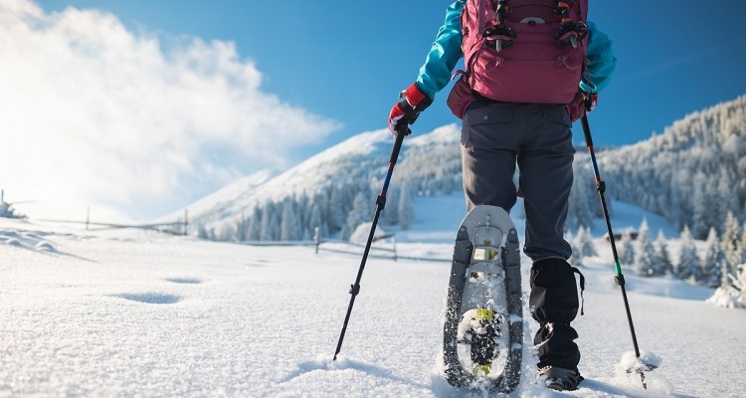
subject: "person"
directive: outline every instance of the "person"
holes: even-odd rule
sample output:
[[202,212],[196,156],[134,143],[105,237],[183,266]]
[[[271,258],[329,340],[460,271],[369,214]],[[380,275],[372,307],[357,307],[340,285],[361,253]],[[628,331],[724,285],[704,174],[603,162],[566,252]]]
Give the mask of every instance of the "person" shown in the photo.
[[[462,116],[461,146],[463,183],[468,211],[480,204],[499,206],[509,212],[516,202],[518,193],[523,195],[526,219],[524,253],[532,260],[529,305],[533,318],[540,324],[533,341],[538,351],[538,368],[548,387],[557,390],[574,390],[583,379],[578,368],[580,353],[575,340],[579,335],[570,324],[577,315],[579,304],[575,275],[578,271],[566,261],[571,255],[571,248],[563,235],[573,177],[572,165],[575,151],[572,142],[570,106],[566,103],[508,101],[496,100],[469,86],[471,99]],[[432,101],[436,93],[446,86],[457,63],[464,55],[464,48],[468,48],[462,28],[462,16],[466,3],[476,3],[471,0],[457,0],[448,7],[444,24],[440,28],[415,82],[402,93],[403,99],[395,104],[389,115],[389,128],[395,136],[400,131],[409,134],[408,127]],[[606,87],[616,64],[610,39],[591,22],[585,20],[585,70],[578,83],[572,82],[579,101],[590,110],[597,100],[597,94]],[[520,170],[518,192],[513,180],[516,164]],[[470,62],[465,62],[468,76]],[[506,55],[513,49],[502,49]]]

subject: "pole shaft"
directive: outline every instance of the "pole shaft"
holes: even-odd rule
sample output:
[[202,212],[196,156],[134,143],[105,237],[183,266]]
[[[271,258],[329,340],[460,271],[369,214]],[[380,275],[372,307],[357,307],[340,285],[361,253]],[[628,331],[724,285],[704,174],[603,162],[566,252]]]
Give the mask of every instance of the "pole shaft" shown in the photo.
[[405,134],[401,131],[397,134],[389,163],[387,173],[382,190],[376,201],[376,208],[371,228],[361,261],[355,282],[351,287],[350,292],[351,296],[333,359],[336,360],[337,356],[341,350],[342,344],[344,339],[354,303],[360,288],[360,283],[367,260],[380,216],[381,212],[385,206],[386,196],[395,165],[399,155]]
[[605,184],[601,177],[593,145],[590,127],[586,114],[581,119],[583,129],[588,149],[593,165],[596,183],[608,232],[608,235],[612,250],[617,283],[621,288],[625,308],[636,357],[640,358],[640,353],[626,290],[626,285],[622,271],[616,246],[615,239],[609,215],[608,208],[605,198]]

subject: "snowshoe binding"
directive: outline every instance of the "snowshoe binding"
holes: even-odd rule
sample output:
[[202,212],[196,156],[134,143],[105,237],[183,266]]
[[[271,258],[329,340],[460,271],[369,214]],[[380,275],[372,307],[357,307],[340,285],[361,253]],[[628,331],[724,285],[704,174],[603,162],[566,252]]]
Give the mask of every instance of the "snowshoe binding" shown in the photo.
[[444,349],[445,377],[451,385],[462,388],[508,393],[514,390],[520,380],[523,332],[519,244],[516,231],[508,214],[499,207],[485,205],[474,208],[464,219],[457,234],[449,284],[444,332]]

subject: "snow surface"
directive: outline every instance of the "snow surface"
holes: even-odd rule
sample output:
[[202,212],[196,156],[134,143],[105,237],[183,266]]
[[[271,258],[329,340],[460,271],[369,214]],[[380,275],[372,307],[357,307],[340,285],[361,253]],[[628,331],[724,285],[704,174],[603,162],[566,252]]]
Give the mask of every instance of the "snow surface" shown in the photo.
[[[348,291],[360,266],[360,254],[343,254],[313,247],[246,246],[129,230],[87,231],[0,218],[0,396],[145,396],[328,397],[481,397],[485,394],[465,394],[449,386],[440,375],[440,352],[449,263],[440,261],[369,258],[339,360],[331,361],[349,299]],[[525,348],[525,376],[514,396],[648,397],[746,397],[746,386],[741,380],[746,363],[744,356],[746,311],[720,308],[705,302],[714,291],[666,278],[646,279],[627,274],[629,298],[640,348],[662,360],[658,369],[646,373],[649,390],[643,390],[637,375],[627,375],[620,364],[632,347],[621,295],[614,283],[609,250],[600,237],[603,232],[594,230],[599,257],[586,261],[585,315],[575,321],[583,358],[579,367],[586,379],[577,392],[554,393],[537,384],[532,349]],[[456,227],[464,213],[463,197],[417,198],[418,223],[410,230],[397,233],[398,254],[448,259]],[[614,227],[638,226],[643,213],[624,212],[626,219]],[[523,258],[524,292],[528,285],[529,259]],[[524,310],[530,332],[537,327]],[[651,223],[652,232],[666,226]]]

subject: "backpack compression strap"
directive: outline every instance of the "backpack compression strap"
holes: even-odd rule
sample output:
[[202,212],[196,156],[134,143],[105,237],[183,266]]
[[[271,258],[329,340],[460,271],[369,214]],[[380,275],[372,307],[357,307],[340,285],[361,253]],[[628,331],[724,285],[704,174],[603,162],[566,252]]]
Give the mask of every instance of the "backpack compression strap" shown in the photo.
[[571,46],[574,48],[578,48],[578,43],[584,39],[588,33],[588,29],[587,24],[583,21],[576,21],[571,18],[569,13],[570,7],[568,3],[562,1],[558,1],[557,11],[562,17],[560,27],[553,35],[555,39],[565,46]]
[[[512,46],[513,41],[516,37],[515,31],[510,27],[504,24],[505,16],[509,11],[508,0],[498,0],[495,11],[496,18],[488,22],[482,33],[483,38],[489,47],[493,47],[499,52]],[[567,2],[561,1],[557,1],[557,5],[555,12],[561,15],[561,22],[560,27],[552,36],[564,46],[578,47],[578,43],[584,39],[588,33],[588,29],[587,24],[583,21],[574,20],[570,16],[570,6]]]

